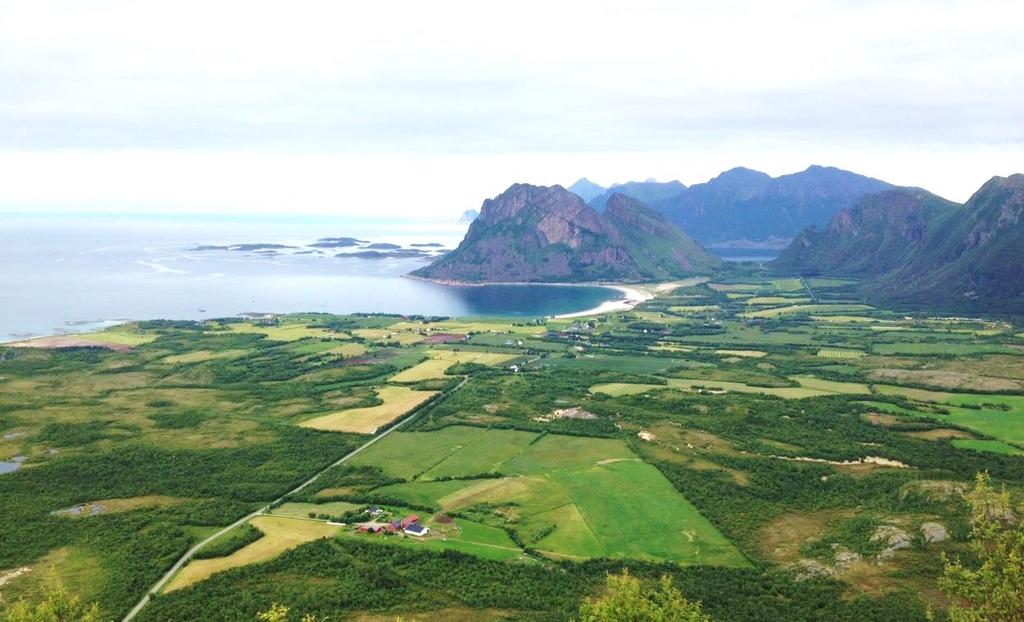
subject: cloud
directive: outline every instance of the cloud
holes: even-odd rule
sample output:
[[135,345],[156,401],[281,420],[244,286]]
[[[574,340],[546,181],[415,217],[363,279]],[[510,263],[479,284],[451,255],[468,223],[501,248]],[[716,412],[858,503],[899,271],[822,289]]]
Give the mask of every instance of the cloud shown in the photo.
[[[1024,10],[1019,2],[688,2],[523,2],[496,8],[485,3],[183,2],[163,4],[122,2],[21,2],[0,0],[0,160],[15,163],[26,179],[50,181],[36,188],[16,179],[0,186],[0,207],[59,205],[89,209],[112,204],[191,210],[272,210],[290,195],[303,197],[300,208],[321,211],[345,204],[345,194],[373,179],[382,211],[395,214],[448,209],[453,191],[460,205],[500,191],[498,180],[543,180],[577,173],[614,180],[654,175],[701,182],[707,168],[762,162],[780,172],[818,163],[892,166],[869,173],[890,180],[905,179],[962,199],[979,184],[977,162],[1024,170],[1020,147],[1024,141],[1024,51],[1017,32]],[[405,180],[445,196],[413,196],[397,198],[394,185]],[[111,174],[112,167],[130,171],[142,184]]]

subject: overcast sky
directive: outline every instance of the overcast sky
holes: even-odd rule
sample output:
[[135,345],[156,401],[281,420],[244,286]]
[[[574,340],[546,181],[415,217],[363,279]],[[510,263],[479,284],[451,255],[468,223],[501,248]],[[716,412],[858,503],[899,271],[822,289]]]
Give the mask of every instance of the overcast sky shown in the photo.
[[567,185],[582,175],[602,184],[651,177],[697,183],[739,164],[778,175],[818,164],[839,166],[899,184],[921,186],[960,201],[991,176],[1024,171],[1024,4],[1019,0],[928,1],[616,2],[463,2],[202,2],[0,0],[0,211],[233,213],[453,217],[517,181]]

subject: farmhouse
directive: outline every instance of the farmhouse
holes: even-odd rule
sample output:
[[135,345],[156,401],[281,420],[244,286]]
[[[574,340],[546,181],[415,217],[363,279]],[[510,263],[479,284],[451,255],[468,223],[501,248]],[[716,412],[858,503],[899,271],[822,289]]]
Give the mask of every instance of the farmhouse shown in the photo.
[[412,523],[404,528],[404,533],[413,536],[418,537],[422,537],[429,533],[429,528],[426,527],[417,523]]

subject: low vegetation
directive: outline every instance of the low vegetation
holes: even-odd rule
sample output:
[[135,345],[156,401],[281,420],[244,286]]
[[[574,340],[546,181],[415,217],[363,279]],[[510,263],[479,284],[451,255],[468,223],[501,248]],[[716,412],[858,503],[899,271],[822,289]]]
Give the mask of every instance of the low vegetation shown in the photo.
[[[578,319],[465,320],[377,315],[304,315],[197,322],[144,322],[101,333],[116,349],[98,341],[0,348],[0,463],[17,465],[0,475],[0,593],[25,616],[48,601],[47,572],[105,619],[121,618],[188,549],[215,535],[139,615],[140,620],[224,619],[254,621],[259,613],[336,619],[603,620],[619,611],[694,610],[685,620],[938,620],[1017,619],[983,606],[1012,601],[1014,591],[982,603],[973,585],[991,595],[1013,583],[1009,516],[1020,517],[1024,488],[1024,402],[1020,327],[992,319],[907,316],[860,304],[849,280],[777,278],[739,272],[716,282],[696,280],[649,288],[657,296],[631,311]],[[997,529],[978,520],[977,500],[1001,490]],[[403,427],[332,466],[400,421]],[[238,528],[225,528],[268,504],[270,509]],[[402,520],[426,529],[407,533]],[[976,473],[988,476],[972,494]]]

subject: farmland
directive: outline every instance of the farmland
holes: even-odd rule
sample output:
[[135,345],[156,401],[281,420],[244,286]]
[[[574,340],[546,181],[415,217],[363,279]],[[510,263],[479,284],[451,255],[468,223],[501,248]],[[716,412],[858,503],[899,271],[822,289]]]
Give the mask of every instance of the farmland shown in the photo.
[[[925,620],[926,608],[945,610],[934,588],[940,556],[964,553],[968,519],[962,493],[982,470],[1008,489],[1017,510],[1024,499],[1024,352],[1020,327],[998,319],[913,316],[865,305],[852,297],[848,279],[775,279],[748,274],[718,281],[693,280],[645,287],[656,296],[636,309],[589,318],[473,319],[314,314],[127,324],[94,334],[0,347],[0,462],[17,465],[0,475],[0,570],[32,568],[3,585],[3,597],[37,599],[48,573],[112,618],[121,617],[189,548],[214,535],[140,614],[139,620],[200,619],[214,609],[225,619],[251,619],[275,601],[330,619],[454,618],[565,620],[603,585],[605,573],[628,569],[647,580],[665,574],[689,596],[702,599],[715,620]],[[925,521],[942,523],[951,536],[879,557],[862,525],[894,525],[914,536]],[[390,524],[412,517],[428,530],[415,537]],[[864,563],[848,568],[836,561],[844,549],[861,555]],[[821,580],[796,580],[813,563],[827,569]]]
[[[530,434],[514,431],[483,432],[468,428],[449,427],[437,432],[396,433],[359,456],[358,463],[380,467],[387,474],[416,478],[412,481],[379,489],[381,494],[420,504],[428,503],[447,512],[475,513],[480,504],[515,506],[516,528],[525,542],[543,553],[566,558],[624,557],[694,563],[744,565],[744,559],[655,469],[645,464],[621,441]],[[419,464],[434,464],[429,470],[412,475],[405,466],[411,451],[424,452],[414,457]],[[497,472],[506,474],[500,479],[462,479],[436,482],[437,478],[464,477]]]
[[303,422],[301,426],[319,430],[371,434],[381,427],[412,410],[435,395],[435,392],[421,391],[399,386],[384,386],[375,390],[376,397],[381,403],[377,406],[349,409],[318,416]]
[[317,538],[326,538],[335,534],[338,529],[322,522],[268,516],[253,518],[252,525],[264,533],[263,537],[233,553],[224,557],[193,561],[175,576],[167,587],[168,591],[181,589],[226,569],[255,563],[276,557],[284,551]]

